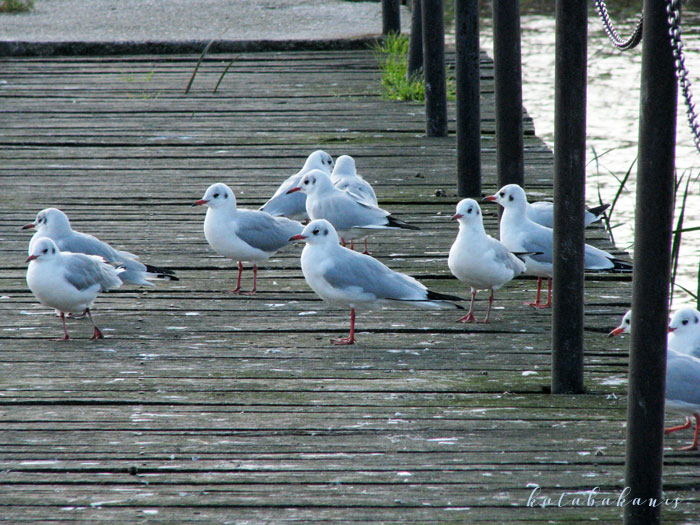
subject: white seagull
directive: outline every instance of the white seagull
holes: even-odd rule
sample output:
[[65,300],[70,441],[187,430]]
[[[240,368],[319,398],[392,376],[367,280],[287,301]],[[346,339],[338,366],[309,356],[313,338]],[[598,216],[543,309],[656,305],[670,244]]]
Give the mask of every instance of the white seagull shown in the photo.
[[333,340],[334,344],[353,344],[355,340],[355,309],[371,309],[393,303],[401,303],[430,308],[462,308],[448,301],[458,301],[462,298],[430,291],[416,279],[392,270],[371,256],[355,252],[339,245],[337,233],[329,221],[321,219],[310,222],[301,233],[293,236],[290,240],[307,242],[301,256],[301,266],[305,279],[314,292],[324,300],[332,304],[350,307],[350,332],[348,337]]
[[344,242],[348,240],[356,239],[368,235],[368,230],[387,229],[408,229],[417,230],[418,228],[397,219],[388,212],[376,206],[359,201],[348,192],[334,187],[328,175],[320,170],[312,170],[303,176],[298,186],[290,189],[288,193],[301,192],[307,194],[306,209],[310,220],[325,219],[331,223]]
[[137,260],[138,256],[132,253],[115,249],[108,244],[91,235],[75,231],[71,227],[68,217],[60,210],[53,207],[39,211],[34,222],[24,225],[22,229],[36,228],[36,232],[30,240],[28,254],[32,253],[35,243],[41,238],[51,238],[60,251],[99,256],[107,262],[125,269],[118,275],[123,283],[147,286],[155,286],[148,280],[156,278],[178,281],[178,279],[172,270],[148,265]]
[[457,322],[476,322],[473,312],[474,301],[478,290],[490,290],[489,303],[486,316],[483,322],[488,324],[490,312],[494,297],[494,291],[526,271],[526,265],[500,242],[486,234],[483,224],[482,214],[478,203],[472,199],[463,199],[456,205],[456,212],[452,218],[459,222],[459,232],[449,252],[448,265],[453,275],[471,287],[471,300],[469,312]]
[[61,252],[54,241],[44,237],[35,240],[30,253],[25,262],[29,263],[26,276],[26,280],[30,290],[43,305],[53,308],[60,312],[64,333],[63,341],[70,338],[66,328],[65,313],[86,313],[95,328],[91,339],[102,339],[103,335],[92,319],[90,309],[95,299],[100,292],[118,288],[123,283],[119,275],[126,270],[115,268],[98,256],[87,255],[78,253]]
[[342,155],[336,159],[335,166],[331,175],[331,181],[336,188],[346,191],[352,195],[358,200],[374,206],[378,206],[378,201],[375,193],[370,183],[357,173],[354,159],[350,156],[346,155]]
[[678,352],[700,358],[700,312],[693,308],[684,308],[677,311],[673,316],[669,325],[668,347]]
[[[524,190],[516,184],[510,184],[503,187],[494,195],[486,197],[485,200],[495,202],[503,206],[504,210],[500,224],[500,240],[510,251],[518,253],[529,252],[533,253],[524,257],[526,264],[526,274],[539,277],[535,303],[528,303],[537,308],[546,308],[551,306],[551,282],[553,267],[553,230],[534,222],[527,217],[526,210],[527,203]],[[584,270],[632,271],[632,265],[628,262],[617,259],[605,251],[586,244],[584,254]],[[541,285],[543,277],[548,279],[548,296],[545,305],[540,302]]]
[[274,216],[283,216],[291,219],[304,220],[307,216],[305,204],[306,198],[305,194],[288,194],[288,190],[297,186],[304,174],[314,169],[318,169],[330,174],[334,167],[334,162],[331,156],[323,150],[317,150],[309,155],[300,171],[286,179],[277,189],[273,195],[260,209]]
[[[553,216],[554,206],[552,202],[544,201],[539,201],[527,204],[527,217],[534,222],[553,229]],[[584,226],[586,227],[600,219],[610,205],[604,204],[596,207],[587,208],[584,214]]]
[[193,205],[204,205],[208,207],[204,223],[204,233],[209,244],[217,254],[238,261],[238,275],[236,288],[231,292],[240,294],[243,266],[242,261],[253,262],[254,281],[252,290],[247,295],[255,295],[257,288],[257,262],[263,261],[274,255],[277,251],[290,243],[289,237],[302,231],[303,227],[300,222],[281,217],[275,217],[263,211],[238,209],[233,191],[224,183],[216,183],[209,187],[202,198]]
[[[685,416],[685,424],[667,428],[663,431],[665,435],[691,427],[691,417],[695,418],[695,427],[693,443],[678,450],[697,450],[700,431],[700,359],[676,351],[670,348],[670,336],[667,351],[665,405],[668,411]],[[609,337],[631,332],[631,311],[627,311],[623,318],[621,324],[609,333]]]

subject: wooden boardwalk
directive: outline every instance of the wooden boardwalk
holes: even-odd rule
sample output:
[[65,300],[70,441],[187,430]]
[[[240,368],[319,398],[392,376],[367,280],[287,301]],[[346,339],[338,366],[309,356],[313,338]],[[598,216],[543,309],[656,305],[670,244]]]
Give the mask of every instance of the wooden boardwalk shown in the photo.
[[[0,230],[2,235],[0,273],[0,517],[8,522],[135,521],[187,522],[474,522],[618,521],[622,510],[616,504],[623,489],[626,341],[605,338],[630,303],[630,277],[590,275],[586,286],[586,396],[549,396],[550,313],[521,305],[535,294],[533,279],[519,279],[496,294],[498,308],[489,325],[456,325],[456,313],[393,308],[358,315],[358,345],[336,348],[328,340],[348,331],[348,312],[324,305],[306,286],[299,267],[300,246],[290,247],[261,267],[258,295],[244,298],[224,293],[233,287],[234,263],[213,255],[202,234],[204,210],[190,206],[212,182],[224,181],[234,189],[241,207],[258,207],[315,148],[355,157],[360,172],[374,184],[381,204],[422,230],[372,238],[373,255],[440,291],[468,296],[468,291],[450,275],[445,258],[458,228],[449,219],[455,206],[455,139],[425,139],[422,105],[385,101],[378,93],[379,76],[370,51],[239,54],[215,95],[212,90],[232,56],[214,56],[204,62],[188,96],[183,94],[197,56],[22,59],[0,59]],[[49,205],[65,210],[75,227],[140,255],[146,262],[175,268],[181,280],[146,290],[126,286],[97,300],[94,315],[108,338],[90,343],[88,322],[69,321],[72,342],[55,342],[61,322],[36,302],[24,283],[27,233],[18,229]],[[673,451],[692,436],[681,433],[669,437],[665,466],[665,496],[681,503],[664,507],[664,520],[694,522],[698,513],[697,454]],[[551,196],[552,156],[526,121],[526,165],[529,193]],[[482,71],[484,191],[495,192],[492,65],[484,58]],[[535,485],[553,502],[546,508],[527,506]],[[602,228],[593,228],[588,238],[597,245],[608,245]],[[486,206],[487,230],[497,232],[495,207]],[[597,487],[596,507],[587,507],[587,492]],[[486,294],[482,293],[477,312],[484,315]]]

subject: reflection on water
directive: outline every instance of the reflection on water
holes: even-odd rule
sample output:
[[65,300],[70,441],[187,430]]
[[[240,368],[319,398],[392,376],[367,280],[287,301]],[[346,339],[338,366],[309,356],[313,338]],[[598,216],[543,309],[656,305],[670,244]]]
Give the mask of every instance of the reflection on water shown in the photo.
[[[637,151],[639,99],[641,72],[641,45],[632,51],[622,52],[614,48],[607,38],[597,15],[592,12],[589,18],[587,116],[587,200],[591,205],[598,204],[598,191],[604,202],[611,202],[620,186],[616,178],[621,179],[636,159]],[[521,17],[523,68],[523,102],[534,123],[537,135],[552,148],[553,144],[555,22],[551,13],[544,14],[532,13],[530,8]],[[634,222],[635,168],[616,206],[612,220],[616,245],[633,253]],[[695,149],[687,123],[684,101],[679,94],[676,160],[678,173],[697,178],[700,173],[700,156]],[[684,13],[683,35],[686,64],[694,81],[694,99],[700,102],[700,15],[697,11]],[[699,232],[690,232],[683,235],[678,282],[693,292],[698,288],[698,265],[700,258]],[[684,228],[700,226],[700,184],[696,181],[691,184],[685,217]],[[492,44],[491,19],[482,16],[481,29],[481,45],[491,56]],[[684,305],[694,306],[694,300],[683,292],[676,290],[673,309]],[[621,24],[618,31],[624,39],[636,21],[636,14]]]

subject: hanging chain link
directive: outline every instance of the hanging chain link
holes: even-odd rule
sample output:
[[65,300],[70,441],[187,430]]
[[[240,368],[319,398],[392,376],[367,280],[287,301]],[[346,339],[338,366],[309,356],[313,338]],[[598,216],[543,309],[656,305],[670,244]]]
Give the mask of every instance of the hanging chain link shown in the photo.
[[641,15],[631,36],[626,40],[622,40],[618,34],[607,11],[605,0],[595,0],[596,9],[601,19],[605,31],[608,37],[615,47],[621,50],[629,50],[637,46],[642,41],[643,18],[643,14]]
[[696,149],[700,154],[700,126],[694,104],[691,89],[691,82],[689,78],[689,72],[685,64],[685,57],[683,51],[683,43],[681,37],[682,32],[680,23],[681,15],[680,0],[668,0],[666,8],[668,16],[669,31],[669,35],[676,68],[676,74],[685,103],[688,122]]

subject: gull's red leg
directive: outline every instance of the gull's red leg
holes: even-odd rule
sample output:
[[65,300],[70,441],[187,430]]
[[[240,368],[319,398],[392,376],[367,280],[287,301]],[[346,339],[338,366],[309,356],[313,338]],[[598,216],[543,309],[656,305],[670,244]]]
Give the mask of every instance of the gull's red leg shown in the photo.
[[351,308],[350,317],[350,332],[348,337],[342,338],[337,338],[332,340],[333,344],[340,345],[347,345],[354,344],[355,340],[354,334],[355,330],[355,312],[354,308]]
[[96,325],[93,320],[90,312],[87,308],[84,313],[86,313],[88,316],[92,324],[93,324],[94,330],[93,337],[92,335],[91,340],[99,339],[103,339],[104,337],[102,333]]
[[253,272],[254,282],[252,290],[248,292],[243,293],[243,295],[254,295],[256,294],[257,286],[257,266],[255,263],[253,266]]
[[67,330],[65,318],[65,314],[62,312],[58,312],[60,313],[60,317],[62,321],[63,329],[64,333],[64,337],[56,339],[58,341],[65,340],[69,340],[70,338],[68,333]]
[[468,323],[471,322],[476,322],[476,319],[473,313],[473,308],[475,297],[477,293],[477,289],[472,289],[470,307],[468,313],[463,317],[457,320],[456,322]]
[[491,289],[487,311],[486,317],[483,321],[484,324],[489,323],[489,318],[492,305],[494,298],[494,291],[495,290]]

